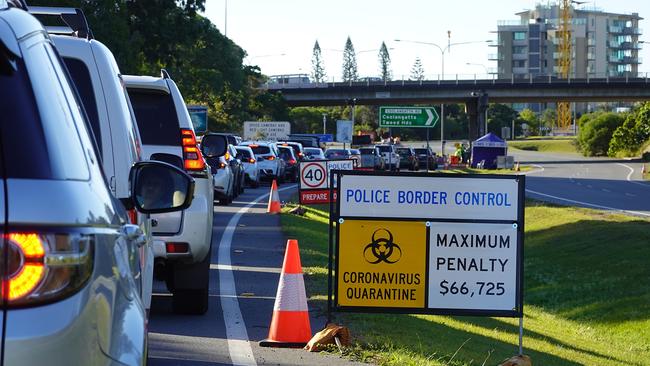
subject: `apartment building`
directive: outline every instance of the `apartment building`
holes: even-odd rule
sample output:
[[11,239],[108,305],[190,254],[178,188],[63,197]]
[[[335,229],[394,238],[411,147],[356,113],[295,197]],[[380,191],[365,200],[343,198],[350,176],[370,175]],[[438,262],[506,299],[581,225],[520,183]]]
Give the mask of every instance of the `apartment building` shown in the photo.
[[[571,25],[572,59],[570,77],[580,78],[637,76],[640,64],[639,51],[641,49],[639,21],[643,19],[637,13],[625,14],[607,12],[595,7],[571,8]],[[560,50],[559,46],[560,40],[559,27],[562,19],[559,5],[537,4],[535,9],[516,13],[521,19],[510,21],[498,21],[498,42],[492,46],[497,48],[497,53],[489,56],[490,61],[497,61],[497,73],[499,78],[526,78],[543,75],[557,75],[559,71]],[[542,107],[531,105],[532,109],[538,110]]]

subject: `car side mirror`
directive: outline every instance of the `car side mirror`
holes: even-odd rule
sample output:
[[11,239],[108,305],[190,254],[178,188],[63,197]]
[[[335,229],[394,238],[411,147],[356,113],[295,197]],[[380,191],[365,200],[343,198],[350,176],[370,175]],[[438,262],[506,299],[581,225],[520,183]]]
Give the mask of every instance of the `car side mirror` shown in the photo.
[[168,163],[157,161],[146,161],[136,163],[131,169],[130,173],[131,199],[135,207],[139,212],[146,213],[161,213],[179,211],[188,208],[191,204],[194,194],[195,180],[182,170]]
[[228,145],[227,138],[222,135],[211,134],[207,134],[203,136],[201,143],[201,151],[204,156],[208,158],[213,158],[222,156],[226,154],[227,149]]

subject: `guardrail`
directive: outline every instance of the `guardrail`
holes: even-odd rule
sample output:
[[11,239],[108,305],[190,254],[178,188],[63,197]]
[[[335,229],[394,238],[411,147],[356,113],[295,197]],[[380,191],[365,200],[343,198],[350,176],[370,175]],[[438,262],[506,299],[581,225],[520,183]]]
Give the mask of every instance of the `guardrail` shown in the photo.
[[445,79],[437,75],[431,76],[416,80],[405,78],[381,81],[372,81],[369,77],[362,81],[337,81],[335,80],[317,83],[317,82],[285,84],[273,83],[263,85],[259,88],[272,90],[277,89],[312,88],[323,88],[337,86],[386,86],[401,85],[464,84],[472,83],[513,84],[532,83],[539,84],[563,84],[579,82],[584,83],[648,83],[650,72],[640,73],[635,76],[629,74],[621,75],[590,73],[582,77],[571,76],[568,78],[563,78],[556,74],[512,74],[508,76],[498,75],[494,73],[490,74],[462,74],[446,75]]

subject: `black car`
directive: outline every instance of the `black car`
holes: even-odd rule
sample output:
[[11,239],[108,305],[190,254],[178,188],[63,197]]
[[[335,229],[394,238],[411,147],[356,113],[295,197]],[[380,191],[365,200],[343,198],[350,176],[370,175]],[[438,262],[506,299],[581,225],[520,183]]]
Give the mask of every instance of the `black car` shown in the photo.
[[419,162],[415,152],[413,148],[403,147],[399,147],[395,150],[400,157],[400,168],[407,168],[410,170],[415,171],[419,170]]
[[436,154],[429,148],[423,147],[425,148],[414,148],[414,150],[418,159],[420,167],[425,168],[428,170],[436,170],[437,168]]
[[225,157],[233,172],[234,177],[235,181],[233,192],[235,197],[244,192],[245,182],[245,176],[243,163],[237,157],[237,151],[235,147],[229,143],[227,153]]
[[298,182],[299,167],[298,158],[297,160],[293,150],[291,146],[278,146],[279,154],[280,158],[286,163],[285,170],[285,179],[294,182]]
[[301,143],[292,141],[288,141],[286,142],[278,142],[277,146],[279,147],[283,146],[284,147],[290,147],[293,149],[295,157],[300,161],[306,158],[305,157],[303,146]]

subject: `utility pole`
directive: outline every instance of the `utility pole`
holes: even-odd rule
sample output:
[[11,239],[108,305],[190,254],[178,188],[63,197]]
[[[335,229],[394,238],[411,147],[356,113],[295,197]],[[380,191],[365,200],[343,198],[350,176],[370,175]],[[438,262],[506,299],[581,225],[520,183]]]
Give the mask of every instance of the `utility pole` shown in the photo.
[[323,121],[323,133],[325,136],[326,132],[326,118],[327,114],[326,113],[322,113]]

